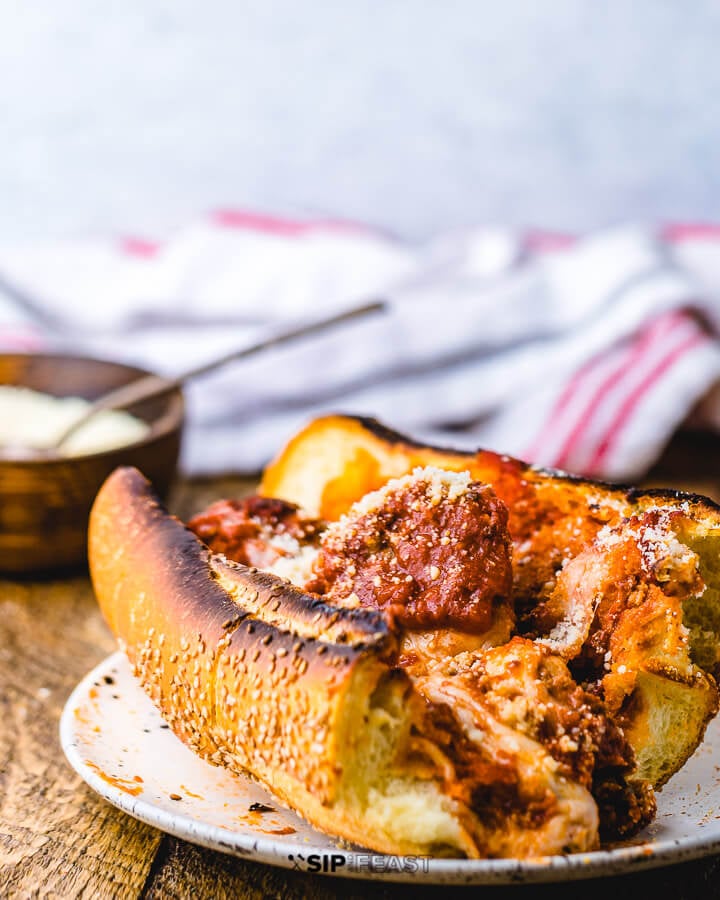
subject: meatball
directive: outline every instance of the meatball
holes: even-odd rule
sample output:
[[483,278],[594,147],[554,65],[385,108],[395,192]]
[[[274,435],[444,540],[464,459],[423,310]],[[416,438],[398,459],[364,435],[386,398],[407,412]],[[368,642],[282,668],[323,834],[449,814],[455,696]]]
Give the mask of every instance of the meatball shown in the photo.
[[490,487],[473,481],[467,473],[458,474],[428,467],[396,480],[359,501],[340,521],[329,526],[322,538],[320,551],[314,565],[314,577],[305,587],[343,605],[371,606],[384,610],[392,622],[404,629],[421,630],[446,627],[477,634],[491,628],[498,607],[510,606],[512,582],[510,537],[507,526],[507,509]]
[[238,500],[220,500],[190,520],[188,527],[215,552],[224,554],[227,558],[243,564],[262,568],[272,566],[280,558],[296,556],[303,548],[316,542],[325,523],[306,514],[295,505],[282,500],[253,496]]

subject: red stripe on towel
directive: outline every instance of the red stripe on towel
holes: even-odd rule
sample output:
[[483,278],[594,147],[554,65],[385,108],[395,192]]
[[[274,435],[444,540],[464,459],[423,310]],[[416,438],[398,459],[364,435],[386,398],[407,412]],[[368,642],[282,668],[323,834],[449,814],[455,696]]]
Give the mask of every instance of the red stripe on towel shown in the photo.
[[581,389],[588,376],[592,371],[599,360],[604,357],[604,353],[592,357],[575,371],[557,398],[550,414],[536,438],[522,456],[530,462],[533,462],[542,449],[548,437],[553,430],[554,423],[564,410],[569,405],[573,398]]
[[624,429],[638,405],[646,394],[652,389],[658,380],[683,356],[698,346],[711,340],[710,336],[704,332],[691,335],[674,348],[664,357],[657,364],[626,398],[618,410],[604,437],[597,447],[587,467],[589,472],[594,472],[605,462],[617,444]]
[[145,258],[153,257],[160,251],[161,243],[137,237],[128,236],[121,239],[120,244],[122,251],[133,256]]
[[638,334],[628,347],[627,352],[622,355],[613,369],[590,395],[578,420],[571,430],[553,463],[556,467],[561,468],[567,465],[573,450],[582,440],[583,434],[588,427],[596,410],[606,394],[615,388],[641,361],[645,356],[655,348],[660,340],[664,339],[670,330],[683,319],[683,313],[676,310],[655,320]]
[[[575,424],[571,429],[561,447],[552,462],[552,466],[559,468],[568,467],[568,461],[572,452],[581,438],[583,433],[588,426],[597,407],[606,393],[614,388],[622,379],[632,361],[635,347],[631,345],[625,349],[610,372],[591,393],[580,415]],[[594,358],[594,363],[598,362],[604,355]]]
[[715,240],[720,241],[720,223],[671,223],[664,226],[661,231],[661,237],[666,240],[673,242],[678,242],[697,239],[706,240]]
[[551,252],[568,249],[576,244],[579,239],[577,235],[541,230],[530,230],[525,233],[523,239],[525,246],[530,250],[534,252]]
[[6,350],[25,351],[36,351],[43,348],[44,343],[40,337],[31,332],[19,331],[12,329],[5,330],[0,327],[0,347]]
[[243,210],[231,209],[221,209],[214,211],[211,215],[211,221],[222,227],[258,231],[270,234],[289,236],[297,236],[318,230],[361,231],[365,230],[364,226],[350,222],[329,219],[325,220],[303,220],[286,218]]

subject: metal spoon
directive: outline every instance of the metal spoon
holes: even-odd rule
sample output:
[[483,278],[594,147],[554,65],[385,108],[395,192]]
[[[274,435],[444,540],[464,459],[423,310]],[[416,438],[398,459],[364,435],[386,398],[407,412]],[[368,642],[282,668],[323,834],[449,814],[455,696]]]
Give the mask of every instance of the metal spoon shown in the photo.
[[277,333],[253,345],[232,351],[218,358],[188,370],[178,376],[171,378],[150,374],[112,391],[93,401],[85,413],[63,431],[52,446],[41,450],[33,451],[33,455],[56,455],[71,436],[95,415],[104,410],[121,409],[138,402],[160,396],[179,387],[189,380],[217,369],[231,362],[247,358],[276,347],[332,328],[358,318],[382,311],[386,307],[382,301],[377,301],[361,305],[332,316]]

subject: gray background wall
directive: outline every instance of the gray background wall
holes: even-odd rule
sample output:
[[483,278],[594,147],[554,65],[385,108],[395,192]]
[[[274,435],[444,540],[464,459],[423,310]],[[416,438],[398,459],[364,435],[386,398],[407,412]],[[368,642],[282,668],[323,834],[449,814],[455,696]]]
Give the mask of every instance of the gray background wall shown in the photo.
[[218,204],[346,216],[380,224],[409,237],[421,238],[445,228],[478,222],[543,225],[561,229],[585,229],[623,219],[720,219],[720,4],[711,0],[503,0],[499,3],[470,0],[383,0],[353,3],[286,0],[127,0],[113,4],[90,0],[0,0],[0,239],[107,231],[158,232]]

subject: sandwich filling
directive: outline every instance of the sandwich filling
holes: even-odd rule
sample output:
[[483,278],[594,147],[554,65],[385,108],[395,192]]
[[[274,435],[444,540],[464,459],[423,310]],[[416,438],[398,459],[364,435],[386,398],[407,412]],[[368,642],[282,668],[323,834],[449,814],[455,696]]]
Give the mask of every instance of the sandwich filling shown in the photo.
[[[284,501],[257,497],[217,503],[190,521],[189,527],[213,550],[239,563],[264,569],[332,606],[379,609],[398,639],[393,666],[412,687],[410,723],[400,741],[403,772],[413,771],[418,782],[439,783],[468,834],[463,848],[468,855],[502,856],[589,850],[601,840],[630,836],[646,825],[656,813],[652,784],[664,780],[651,749],[667,738],[654,711],[664,697],[652,678],[703,687],[707,713],[717,705],[714,683],[691,663],[682,605],[704,591],[697,554],[677,539],[677,518],[662,509],[593,529],[585,546],[553,569],[553,581],[530,603],[526,592],[518,593],[518,571],[513,556],[512,515],[490,486],[473,481],[468,474],[427,467],[391,481],[359,500],[335,522],[325,522]],[[642,765],[638,768],[633,742],[640,744],[639,729],[644,729]]]

